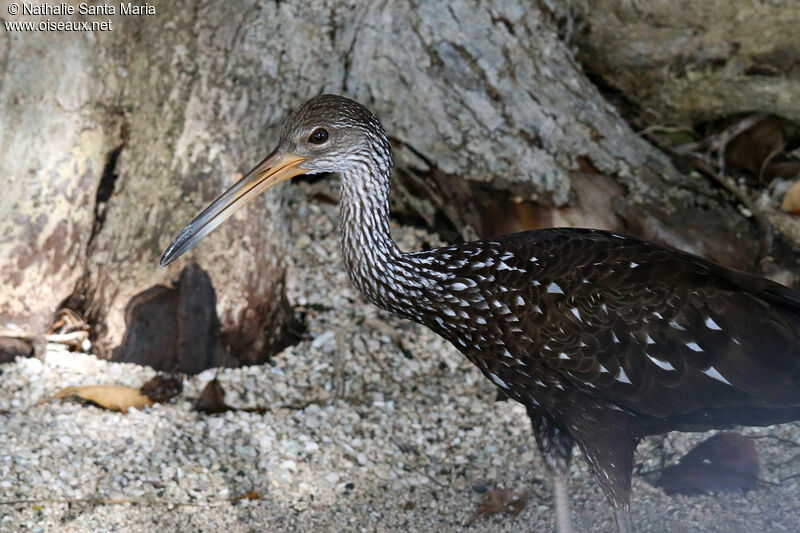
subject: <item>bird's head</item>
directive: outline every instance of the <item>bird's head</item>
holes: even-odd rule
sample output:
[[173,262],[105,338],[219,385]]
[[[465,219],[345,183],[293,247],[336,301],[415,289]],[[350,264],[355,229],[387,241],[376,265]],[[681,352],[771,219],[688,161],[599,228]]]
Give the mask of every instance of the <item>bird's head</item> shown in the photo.
[[315,97],[293,111],[283,123],[278,144],[272,153],[212,203],[184,228],[168,247],[159,264],[166,266],[189,250],[235,212],[266,190],[295,176],[308,173],[336,173],[342,175],[357,175],[367,164],[375,167],[379,175],[387,175],[391,164],[390,150],[386,135],[378,119],[361,104],[341,96],[325,94]]

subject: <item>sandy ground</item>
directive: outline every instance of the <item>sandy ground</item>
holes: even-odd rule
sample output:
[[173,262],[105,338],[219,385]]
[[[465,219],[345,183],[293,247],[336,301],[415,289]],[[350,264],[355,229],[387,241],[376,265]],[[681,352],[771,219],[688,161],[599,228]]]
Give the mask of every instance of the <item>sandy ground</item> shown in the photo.
[[[154,375],[152,369],[108,362],[51,345],[44,359],[21,359],[0,367],[0,531],[204,531],[208,532],[291,531],[550,531],[553,524],[549,485],[522,406],[495,400],[495,388],[450,346],[425,329],[385,314],[362,300],[348,282],[339,257],[335,206],[307,203],[308,184],[295,187],[288,207],[293,213],[289,298],[307,314],[309,328],[305,339],[276,357],[273,365],[208,371],[184,380],[184,392],[172,403],[122,414],[66,399],[39,403],[64,386],[104,383],[138,386]],[[800,531],[800,423],[750,430],[760,455],[762,487],[746,494],[670,497],[636,477],[633,486],[633,517],[638,531],[667,532],[698,531],[739,532]],[[574,523],[577,531],[613,531],[611,511],[578,455],[570,471]],[[643,441],[636,456],[643,469],[659,468],[663,456],[671,463],[708,435],[676,434]],[[501,487],[528,494],[527,505],[519,516],[499,515],[467,525],[488,489]],[[227,402],[233,406],[269,408],[265,414],[236,411],[212,416],[194,412],[192,401],[215,374],[227,391]],[[392,228],[403,249],[416,249],[423,240],[436,245],[438,239],[416,228]]]

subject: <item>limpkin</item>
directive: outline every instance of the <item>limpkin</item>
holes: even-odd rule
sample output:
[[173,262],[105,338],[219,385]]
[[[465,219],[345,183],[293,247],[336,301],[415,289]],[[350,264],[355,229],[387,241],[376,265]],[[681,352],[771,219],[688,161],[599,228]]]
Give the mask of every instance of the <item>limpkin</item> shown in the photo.
[[341,96],[321,94],[293,111],[282,127],[276,150],[189,223],[163,254],[161,265],[168,265],[258,194],[281,182],[303,173],[335,173],[341,179],[340,224],[343,258],[352,283],[373,303],[399,316],[425,325],[454,345],[504,393],[526,406],[539,450],[553,473],[557,529],[570,529],[565,476],[574,443],[582,450],[594,477],[613,506],[619,531],[632,531],[629,507],[634,448],[643,436],[671,431],[697,431],[736,425],[767,425],[800,419],[800,294],[776,283],[715,264],[694,255],[608,231],[564,228],[529,231],[498,238],[409,253],[400,251],[390,236],[388,199],[393,161],[387,136],[379,120],[363,105]]

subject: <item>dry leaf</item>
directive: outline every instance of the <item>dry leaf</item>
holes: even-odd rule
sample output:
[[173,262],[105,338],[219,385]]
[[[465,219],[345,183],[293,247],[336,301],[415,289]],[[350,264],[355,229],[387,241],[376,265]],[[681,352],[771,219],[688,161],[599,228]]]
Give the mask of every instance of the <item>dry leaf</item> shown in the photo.
[[61,390],[51,397],[54,399],[73,397],[77,397],[96,404],[106,409],[127,412],[130,407],[138,409],[152,405],[153,402],[145,395],[135,388],[111,385],[90,385],[86,386],[77,386],[67,387]]
[[152,402],[159,403],[165,403],[182,392],[182,381],[178,378],[158,375],[141,386],[140,392],[148,397]]
[[244,499],[251,500],[255,500],[260,498],[260,494],[258,492],[254,491],[251,490],[244,493],[243,498]]
[[796,181],[788,190],[784,196],[781,206],[782,211],[792,214],[800,214],[800,181]]
[[677,464],[664,469],[655,484],[663,489],[668,494],[696,495],[706,492],[736,492],[755,488],[758,480],[758,457],[753,440],[734,432],[722,432],[702,442],[687,453]]
[[227,411],[232,409],[224,402],[225,393],[224,389],[215,377],[207,384],[198,398],[195,404],[195,409],[202,412],[209,413],[218,413]]
[[526,505],[527,493],[518,494],[510,490],[504,489],[493,489],[488,491],[484,501],[477,509],[475,514],[470,520],[467,525],[471,525],[479,519],[486,518],[502,512],[515,516],[519,515]]
[[742,132],[729,141],[726,147],[725,155],[726,165],[732,167],[736,167],[746,171],[755,179],[759,178],[763,167],[774,155],[782,150],[786,143],[783,128],[783,121],[775,117],[768,117]]
[[785,178],[789,179],[797,177],[800,177],[800,161],[781,161],[770,164],[765,171],[765,176],[770,179],[775,178]]

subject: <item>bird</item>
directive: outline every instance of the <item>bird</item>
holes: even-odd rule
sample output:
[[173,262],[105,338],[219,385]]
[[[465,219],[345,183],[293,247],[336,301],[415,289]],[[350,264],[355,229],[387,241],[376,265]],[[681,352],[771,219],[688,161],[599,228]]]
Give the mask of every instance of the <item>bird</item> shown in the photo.
[[421,251],[402,252],[390,236],[389,192],[393,160],[389,139],[379,119],[362,104],[342,96],[323,93],[293,110],[282,125],[275,150],[182,229],[159,261],[164,267],[186,252],[233,213],[267,189],[300,174],[332,173],[340,179],[339,224],[343,262],[351,281],[369,301],[395,315],[422,324],[450,342],[505,394],[525,406],[537,445],[552,475],[556,530],[563,533],[571,530],[566,476],[575,445],[585,457],[590,471],[613,508],[617,529],[623,533],[634,531],[630,510],[631,481],[635,448],[642,437],[674,431],[698,431],[742,425],[762,426],[800,420],[800,293],[761,277],[734,270],[680,250],[611,231],[574,228],[541,229]]

